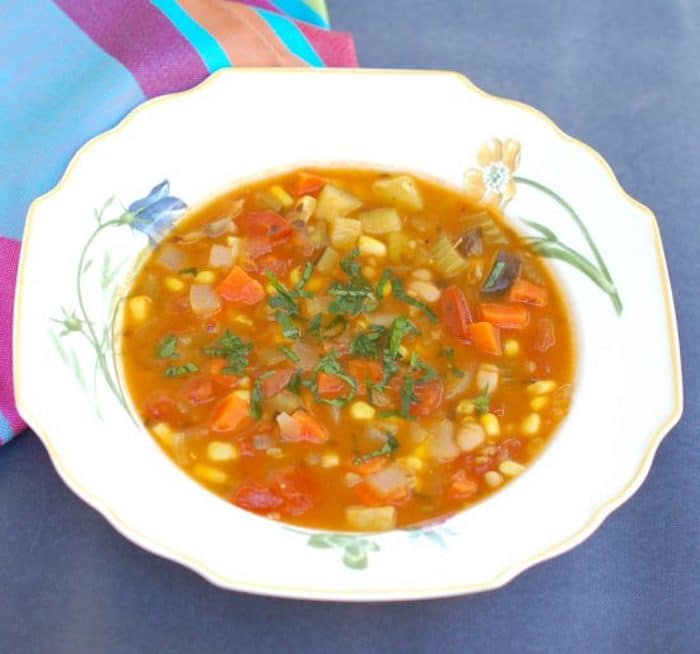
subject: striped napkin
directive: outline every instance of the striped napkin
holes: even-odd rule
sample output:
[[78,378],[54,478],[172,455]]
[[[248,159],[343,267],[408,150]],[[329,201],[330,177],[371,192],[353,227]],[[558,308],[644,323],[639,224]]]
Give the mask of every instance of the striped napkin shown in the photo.
[[72,155],[85,141],[115,124],[134,106],[151,97],[192,87],[218,68],[230,66],[357,66],[352,37],[329,29],[325,0],[5,0],[0,5],[0,364],[0,446],[25,427],[16,410],[13,398],[11,355],[13,294],[24,220],[30,201],[55,185]]

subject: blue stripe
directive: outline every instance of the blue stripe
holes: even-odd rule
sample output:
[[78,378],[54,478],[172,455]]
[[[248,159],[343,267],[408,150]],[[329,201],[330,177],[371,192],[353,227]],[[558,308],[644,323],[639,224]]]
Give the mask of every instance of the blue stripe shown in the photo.
[[215,38],[189,15],[175,0],[151,0],[151,3],[167,16],[197,51],[204,62],[210,73],[222,68],[228,67],[232,65],[226,53]]
[[[0,88],[5,90],[0,101],[0,235],[21,239],[26,211],[30,201],[55,185],[77,147],[96,134],[113,125],[131,108],[145,99],[141,88],[126,68],[96,45],[71,19],[49,0],[1,0],[0,5],[0,22],[3,34],[0,44]],[[73,217],[56,217],[69,223]]]
[[261,9],[255,9],[292,53],[296,55],[305,61],[310,65],[316,67],[325,67],[324,63],[306,37],[296,25],[291,21],[273,12]]
[[5,418],[1,412],[0,414],[0,445],[9,441],[13,437],[13,432],[8,421]]
[[302,0],[270,0],[270,2],[282,12],[287,14],[291,17],[323,28],[328,28],[329,24],[327,20],[316,12],[313,8],[309,6]]

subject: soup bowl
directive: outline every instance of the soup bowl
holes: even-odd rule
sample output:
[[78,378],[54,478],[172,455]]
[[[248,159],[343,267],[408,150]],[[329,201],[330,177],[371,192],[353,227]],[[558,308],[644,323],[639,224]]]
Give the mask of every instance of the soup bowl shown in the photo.
[[[43,441],[57,470],[70,488],[107,518],[121,534],[150,551],[183,564],[224,588],[303,599],[390,600],[438,597],[494,589],[535,563],[566,551],[590,535],[610,513],[632,495],[644,479],[660,441],[680,417],[682,407],[681,372],[674,310],[661,241],[653,213],[624,193],[604,160],[590,148],[562,133],[548,118],[530,107],[485,94],[460,75],[448,72],[264,70],[222,70],[191,91],[154,99],[135,109],[115,128],[89,141],[74,157],[58,186],[30,206],[20,263],[15,314],[14,370],[16,399],[21,414]],[[510,224],[549,265],[564,291],[576,333],[576,380],[571,409],[549,445],[533,465],[501,491],[473,507],[437,523],[379,533],[339,533],[294,527],[248,513],[205,490],[172,464],[141,424],[123,381],[120,351],[120,307],[129,285],[153,243],[187,210],[244,181],[303,165],[329,167],[369,166],[380,169],[412,171],[460,188],[471,197],[503,207]],[[503,161],[505,149],[520,154]]]

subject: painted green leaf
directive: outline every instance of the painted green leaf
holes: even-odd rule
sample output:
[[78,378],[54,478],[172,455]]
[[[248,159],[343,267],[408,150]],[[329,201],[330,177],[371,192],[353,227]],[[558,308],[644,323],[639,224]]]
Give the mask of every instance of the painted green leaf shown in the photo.
[[333,547],[333,543],[329,541],[328,536],[324,534],[314,534],[309,537],[308,542],[309,546],[321,549],[328,549]]
[[522,222],[539,232],[548,240],[553,241],[557,241],[558,239],[555,233],[551,230],[543,225],[539,223],[521,218]]

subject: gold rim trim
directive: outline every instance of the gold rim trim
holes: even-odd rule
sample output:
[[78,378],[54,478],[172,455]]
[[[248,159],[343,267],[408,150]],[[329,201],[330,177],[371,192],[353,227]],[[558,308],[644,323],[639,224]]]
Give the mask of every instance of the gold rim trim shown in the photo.
[[250,69],[221,69],[191,89],[150,99],[132,110],[114,127],[89,140],[74,155],[56,186],[32,202],[28,210],[23,242],[28,242],[34,225],[34,214],[39,204],[61,190],[78,159],[91,147],[123,129],[133,117],[156,104],[167,102],[189,94],[194,94],[220,77],[265,73],[301,75],[339,75],[438,76],[453,77],[479,96],[529,113],[546,123],[560,139],[576,146],[590,154],[604,170],[621,196],[650,219],[663,295],[674,386],[674,405],[671,413],[653,433],[639,467],[621,491],[598,508],[583,526],[568,537],[529,558],[509,565],[491,579],[482,583],[426,588],[352,590],[272,585],[239,580],[222,575],[203,562],[149,536],[145,536],[133,528],[102,500],[83,487],[63,463],[46,429],[39,418],[31,413],[22,395],[19,327],[22,322],[26,251],[22,248],[19,262],[13,326],[13,369],[16,404],[19,412],[43,442],[60,477],[83,500],[103,515],[119,533],[146,550],[184,565],[217,586],[228,589],[274,596],[302,599],[377,601],[436,598],[484,591],[499,588],[530,567],[563,553],[579,544],[593,533],[604,519],[636,492],[646,477],[660,443],[681,417],[683,406],[683,393],[679,342],[675,312],[669,277],[657,220],[652,210],[630,196],[620,184],[610,166],[600,154],[590,146],[564,132],[545,114],[529,105],[485,92],[460,73],[443,71],[360,69],[314,69],[254,68]]

